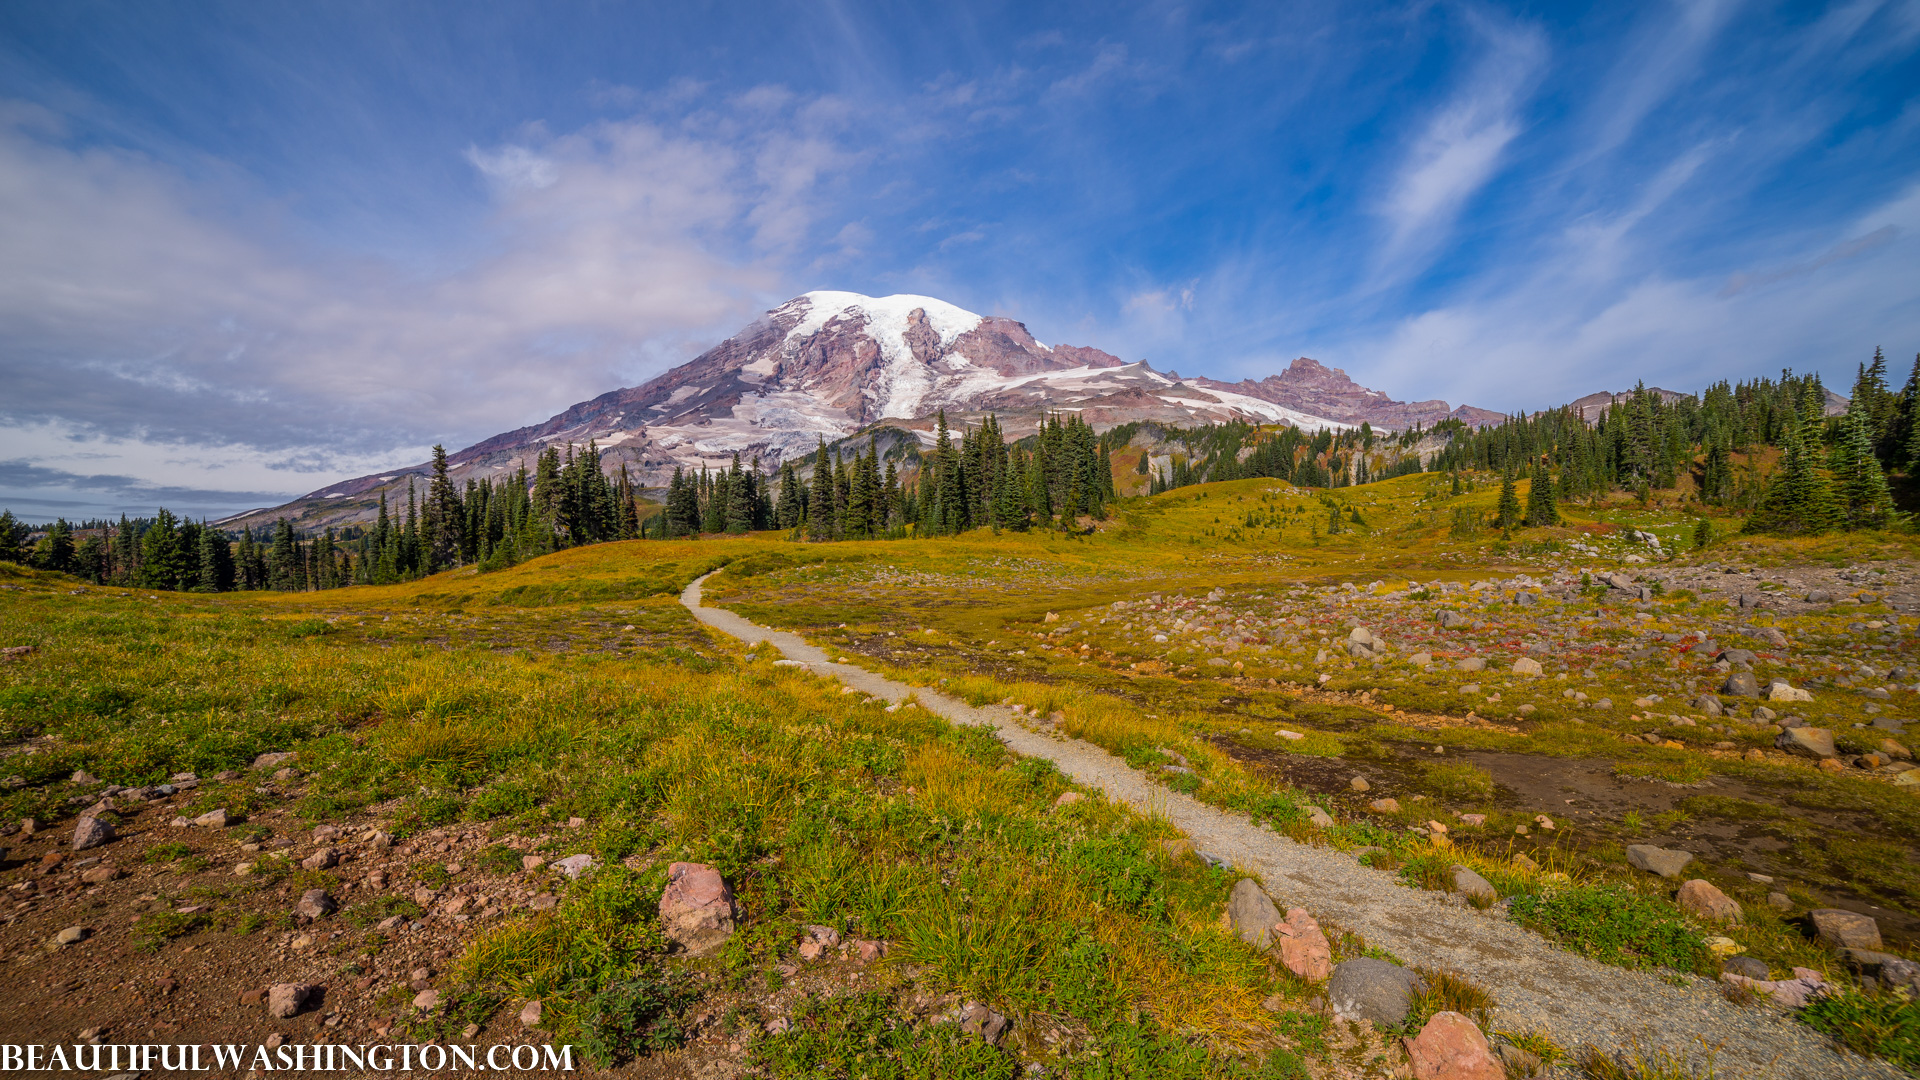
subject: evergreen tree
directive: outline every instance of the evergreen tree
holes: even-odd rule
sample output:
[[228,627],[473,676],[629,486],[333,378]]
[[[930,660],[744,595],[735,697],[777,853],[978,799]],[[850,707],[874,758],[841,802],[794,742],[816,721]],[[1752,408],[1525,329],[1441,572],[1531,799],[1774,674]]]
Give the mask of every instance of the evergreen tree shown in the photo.
[[21,563],[25,557],[20,543],[25,530],[10,510],[0,510],[0,561]]
[[72,573],[75,567],[75,548],[71,526],[64,518],[59,518],[49,529],[48,534],[36,548],[36,562],[40,568],[61,573]]
[[1843,528],[1879,528],[1888,524],[1892,510],[1892,495],[1874,448],[1866,407],[1851,408],[1843,420],[1839,439],[1831,458],[1831,469]]
[[1560,523],[1556,502],[1554,484],[1544,465],[1535,465],[1527,499],[1525,515],[1525,524],[1533,527],[1552,526]]
[[780,487],[777,507],[776,524],[779,529],[791,531],[800,525],[804,516],[804,504],[796,471],[791,460],[782,462],[780,474]]
[[178,519],[168,510],[160,508],[153,523],[141,537],[141,565],[137,582],[140,587],[158,590],[175,590],[193,587],[190,559],[197,553],[182,549]]
[[1813,456],[1806,444],[1804,429],[1796,418],[1786,437],[1785,451],[1780,466],[1770,478],[1765,497],[1746,523],[1745,530],[1752,533],[1816,534],[1832,530],[1839,523],[1840,513],[1829,481],[1814,464]]
[[1523,516],[1521,504],[1517,496],[1513,475],[1510,471],[1504,473],[1495,513],[1495,523],[1503,530],[1509,530],[1522,522]]
[[733,456],[730,472],[727,476],[727,504],[725,508],[725,531],[736,535],[748,533],[754,522],[754,495],[749,477],[742,469],[737,451]]
[[[431,574],[458,564],[461,550],[461,532],[465,517],[459,496],[449,477],[447,456],[443,446],[435,444],[432,456],[432,475],[424,509],[427,555],[424,573]],[[332,544],[330,540],[327,545],[329,555]]]
[[827,449],[823,439],[818,441],[810,484],[810,493],[807,502],[807,525],[809,538],[816,541],[832,539],[834,534],[833,512],[834,496],[832,468]]

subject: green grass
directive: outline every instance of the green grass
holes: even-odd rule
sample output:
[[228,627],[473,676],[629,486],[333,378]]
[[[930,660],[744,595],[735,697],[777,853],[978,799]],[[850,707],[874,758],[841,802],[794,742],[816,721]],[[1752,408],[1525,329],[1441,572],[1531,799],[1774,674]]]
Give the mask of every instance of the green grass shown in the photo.
[[1871,996],[1855,990],[1847,990],[1834,995],[1814,998],[1800,1012],[1801,1018],[1812,1027],[1828,1034],[1848,1049],[1860,1054],[1886,1058],[1911,1073],[1920,1074],[1920,1003],[1905,993],[1887,992]]
[[1513,896],[1511,910],[1514,920],[1551,938],[1572,951],[1603,962],[1631,968],[1661,967],[1710,975],[1714,964],[1701,933],[1689,925],[1670,903],[1647,897],[1624,885],[1601,884],[1571,887]]

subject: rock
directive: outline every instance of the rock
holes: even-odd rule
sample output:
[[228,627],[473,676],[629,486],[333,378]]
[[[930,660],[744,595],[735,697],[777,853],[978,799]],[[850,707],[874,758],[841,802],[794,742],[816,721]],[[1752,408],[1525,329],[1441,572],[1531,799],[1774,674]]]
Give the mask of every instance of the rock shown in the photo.
[[1779,733],[1775,740],[1775,747],[1799,756],[1820,759],[1831,759],[1837,756],[1831,729],[1804,727],[1789,727]]
[[54,939],[55,943],[62,946],[76,944],[83,941],[91,935],[91,929],[77,925],[60,930]]
[[1253,879],[1244,878],[1234,884],[1227,907],[1227,914],[1230,928],[1241,940],[1262,950],[1271,944],[1275,927],[1282,922],[1281,915],[1272,901]]
[[1495,1047],[1494,1051],[1504,1065],[1507,1071],[1506,1075],[1518,1077],[1531,1077],[1538,1076],[1544,1068],[1544,1063],[1538,1055],[1522,1049],[1510,1043],[1502,1043]]
[[1861,977],[1875,979],[1885,987],[1905,987],[1911,992],[1920,985],[1920,964],[1891,954],[1865,949],[1847,949],[1843,950],[1850,967]]
[[1403,1023],[1410,1008],[1412,997],[1422,982],[1415,972],[1383,960],[1362,957],[1343,962],[1333,968],[1327,988],[1327,1000],[1337,1019],[1350,1022],[1364,1019],[1382,1027],[1392,1027]]
[[81,880],[87,884],[102,884],[125,876],[125,872],[113,866],[102,865],[87,869],[81,875]]
[[1814,589],[1805,594],[1805,601],[1810,604],[1827,604],[1832,603],[1833,599],[1829,591],[1822,589]]
[[1350,789],[1356,792],[1365,792],[1370,790],[1371,786],[1369,782],[1364,778],[1359,776],[1354,776],[1349,782]]
[[1054,802],[1054,807],[1059,807],[1071,805],[1085,801],[1085,796],[1078,792],[1072,791],[1068,791],[1059,796]]
[[1539,864],[1524,853],[1515,853],[1510,860],[1515,868],[1524,871],[1535,871],[1539,870]]
[[589,870],[596,864],[592,855],[582,853],[569,856],[556,861],[552,864],[554,868],[560,871],[571,879],[576,879]]
[[1425,652],[1418,652],[1408,657],[1408,663],[1413,666],[1423,668],[1432,663],[1433,659],[1431,653]]
[[1912,760],[1913,755],[1909,749],[1901,743],[1892,739],[1883,739],[1878,746],[1879,752],[1897,760]]
[[1401,808],[1396,799],[1390,797],[1372,801],[1369,805],[1370,809],[1380,813],[1398,813]]
[[1682,883],[1675,901],[1682,910],[1703,921],[1714,923],[1739,923],[1742,917],[1740,905],[1712,884],[1702,879],[1692,879]]
[[521,860],[522,870],[528,872],[537,871],[547,866],[547,860],[543,857],[535,855],[524,855]]
[[1308,820],[1315,828],[1322,829],[1332,828],[1335,824],[1334,820],[1323,808],[1311,805],[1304,808],[1308,813]]
[[1813,696],[1808,690],[1793,687],[1783,681],[1772,682],[1768,695],[1769,700],[1776,702],[1813,702]]
[[998,1045],[1010,1026],[1008,1018],[983,1005],[976,1003],[968,1003],[962,1007],[959,1026],[964,1033],[979,1036],[991,1045]]
[[1746,987],[1766,995],[1770,1003],[1789,1008],[1803,1007],[1812,997],[1828,992],[1828,985],[1820,971],[1795,966],[1793,979],[1773,981],[1755,980],[1738,974],[1722,972],[1721,981],[1730,985]]
[[528,1028],[536,1028],[540,1026],[543,1016],[543,1005],[541,999],[532,999],[526,1003],[518,1015],[518,1019],[522,1026]]
[[1631,845],[1626,848],[1627,862],[1636,868],[1665,877],[1675,877],[1693,857],[1691,853],[1678,850],[1664,849],[1649,845]]
[[336,908],[336,903],[325,889],[311,889],[304,892],[295,907],[296,915],[309,919],[318,919],[332,913]]
[[1737,670],[1730,673],[1720,690],[1722,695],[1760,698],[1761,693],[1757,680],[1751,672]]
[[94,817],[82,817],[77,820],[72,839],[72,849],[76,851],[91,849],[113,841],[117,835],[113,826],[109,823]]
[[1467,626],[1469,621],[1457,611],[1445,610],[1439,614],[1439,625],[1444,629],[1452,629]]
[[1882,948],[1882,939],[1875,919],[1864,915],[1840,909],[1815,909],[1809,913],[1818,939],[1836,948],[1876,950]]
[[659,904],[659,916],[665,935],[671,943],[690,956],[706,956],[716,951],[734,934],[738,914],[731,890],[717,870],[705,864],[677,862],[668,867],[668,880]]
[[1457,815],[1462,823],[1471,826],[1475,827],[1484,826],[1487,815],[1480,813],[1462,813]]
[[1534,677],[1543,674],[1543,667],[1538,661],[1527,657],[1523,657],[1515,660],[1512,666],[1512,670],[1515,675]]
[[255,770],[263,770],[273,768],[291,759],[294,755],[290,752],[270,752],[257,755],[250,767]]
[[1500,898],[1494,887],[1480,875],[1471,869],[1463,865],[1456,864],[1450,868],[1450,875],[1455,891],[1467,896],[1481,898],[1490,901],[1496,901]]
[[280,983],[268,986],[266,998],[268,1016],[275,1018],[289,1018],[298,1014],[312,998],[314,987],[305,984],[289,983]]
[[806,928],[805,940],[801,942],[798,951],[803,960],[817,960],[825,951],[839,945],[841,936],[837,930],[831,927],[818,925],[811,925]]
[[1778,911],[1784,912],[1790,910],[1794,905],[1788,894],[1780,891],[1774,891],[1769,893],[1766,899],[1768,906]]
[[421,1011],[431,1011],[439,1005],[441,995],[439,989],[427,989],[415,995],[412,1001],[414,1008]]
[[338,852],[333,848],[327,847],[316,850],[300,863],[303,868],[312,871],[324,870],[335,866],[338,861]]
[[1417,1036],[1404,1042],[1415,1080],[1506,1080],[1505,1064],[1494,1055],[1483,1034],[1467,1017],[1456,1012],[1439,1012],[1429,1019]]
[[231,822],[228,812],[225,808],[219,808],[201,815],[192,820],[192,824],[196,826],[214,828],[227,828]]
[[1730,973],[1757,980],[1768,979],[1769,969],[1767,964],[1752,957],[1740,956],[1729,956],[1722,960],[1722,973]]
[[[1757,721],[1770,722],[1776,719],[1778,714],[1766,706],[1756,706],[1753,710],[1753,718]],[[1783,726],[1804,726],[1804,722],[1797,718],[1792,718],[1794,722]]]
[[1370,648],[1375,644],[1376,640],[1370,631],[1364,627],[1354,627],[1347,636],[1350,642],[1366,646]]
[[1692,704],[1694,708],[1699,709],[1708,716],[1717,717],[1723,715],[1723,707],[1718,697],[1710,694],[1702,694],[1695,698]]
[[1745,649],[1735,648],[1722,651],[1714,658],[1718,661],[1722,661],[1732,666],[1749,668],[1758,662],[1758,657],[1753,651]]
[[1282,963],[1300,977],[1316,982],[1327,978],[1331,972],[1331,951],[1329,942],[1319,925],[1305,909],[1296,907],[1288,910],[1286,918],[1273,929],[1278,938]]
[[1468,657],[1456,662],[1456,669],[1463,672],[1474,672],[1486,670],[1486,662],[1484,658],[1476,657]]

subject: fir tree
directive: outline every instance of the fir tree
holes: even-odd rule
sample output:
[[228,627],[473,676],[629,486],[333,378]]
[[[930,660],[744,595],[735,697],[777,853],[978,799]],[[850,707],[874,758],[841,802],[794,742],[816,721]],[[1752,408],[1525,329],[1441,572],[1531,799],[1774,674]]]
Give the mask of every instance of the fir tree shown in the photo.
[[21,541],[24,529],[10,510],[0,510],[0,561],[20,563],[24,558]]
[[1785,451],[1780,466],[1770,479],[1763,501],[1746,523],[1745,530],[1752,533],[1817,534],[1832,530],[1838,524],[1839,512],[1830,483],[1815,465],[1798,418],[1785,437]]
[[1892,510],[1892,496],[1876,453],[1865,408],[1849,409],[1842,423],[1840,437],[1831,457],[1831,469],[1843,527],[1848,529],[1884,527],[1888,524]]
[[1522,507],[1517,495],[1513,476],[1511,472],[1504,473],[1495,513],[1495,522],[1503,531],[1509,530],[1523,521]]
[[816,541],[833,539],[834,530],[833,516],[834,494],[832,467],[823,439],[818,441],[810,484],[810,493],[807,502],[807,524],[809,538]]
[[1532,527],[1554,526],[1560,523],[1555,497],[1555,486],[1544,465],[1534,465],[1526,506],[1525,524]]

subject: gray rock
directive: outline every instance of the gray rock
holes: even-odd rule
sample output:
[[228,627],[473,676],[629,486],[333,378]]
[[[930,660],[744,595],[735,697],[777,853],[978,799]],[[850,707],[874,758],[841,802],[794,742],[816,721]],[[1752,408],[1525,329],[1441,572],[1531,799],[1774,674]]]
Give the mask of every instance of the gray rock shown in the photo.
[[1649,845],[1631,845],[1626,848],[1627,862],[1636,868],[1665,877],[1676,877],[1693,858],[1692,853],[1671,849],[1664,849]]
[[72,849],[76,851],[89,849],[103,845],[116,839],[117,834],[111,824],[94,817],[82,817],[77,820],[72,840]]
[[1766,901],[1771,908],[1782,912],[1789,911],[1794,905],[1788,894],[1780,891],[1773,891],[1768,894]]
[[64,946],[78,943],[91,936],[91,930],[85,927],[73,926],[61,930],[54,939],[56,944]]
[[1244,878],[1233,886],[1227,908],[1230,924],[1235,934],[1243,941],[1261,949],[1267,948],[1273,939],[1273,928],[1283,920],[1276,906],[1253,879]]
[[1754,958],[1745,956],[1733,956],[1725,959],[1722,964],[1722,972],[1759,980],[1768,980],[1769,969],[1767,964]]
[[576,854],[556,861],[550,865],[570,878],[577,878],[592,868],[596,864],[593,856],[586,854]]
[[1443,629],[1451,629],[1464,627],[1468,625],[1468,620],[1456,611],[1445,610],[1440,613],[1439,624]]
[[1717,696],[1710,694],[1702,694],[1693,700],[1693,707],[1700,710],[1708,716],[1723,716],[1723,707]]
[[310,919],[319,919],[333,912],[337,905],[325,889],[311,889],[304,892],[295,907],[295,914]]
[[225,828],[232,824],[232,820],[226,808],[219,808],[201,815],[193,819],[194,826],[214,828]]
[[1875,950],[1882,948],[1882,939],[1875,919],[1861,914],[1840,909],[1817,909],[1808,913],[1819,939],[1836,948]]
[[1738,648],[1723,650],[1716,658],[1735,666],[1745,666],[1750,667],[1759,661],[1757,655],[1750,650]]
[[1490,901],[1498,901],[1498,892],[1488,881],[1471,869],[1463,865],[1456,864],[1450,868],[1451,878],[1455,891],[1467,896],[1483,898]]
[[1729,676],[1719,692],[1725,695],[1757,698],[1761,696],[1761,690],[1755,677],[1750,671],[1734,670]]
[[1798,726],[1786,728],[1776,737],[1775,744],[1777,748],[1799,756],[1814,758],[1835,758],[1837,754],[1831,729]]
[[1007,1017],[983,1005],[976,1003],[968,1003],[961,1008],[960,1027],[964,1033],[979,1036],[991,1045],[998,1045],[1011,1025]]
[[1519,606],[1534,606],[1541,603],[1541,598],[1539,594],[1531,592],[1522,591],[1516,595],[1515,604]]
[[1851,968],[1862,977],[1875,979],[1890,987],[1904,986],[1912,989],[1920,986],[1920,964],[1894,955],[1862,948],[1849,948],[1842,950]]
[[1830,604],[1833,600],[1831,593],[1822,589],[1815,589],[1808,592],[1805,597],[1806,602],[1810,604]]
[[1456,669],[1465,672],[1474,672],[1486,670],[1486,662],[1484,658],[1476,657],[1468,657],[1456,662]]
[[288,1018],[298,1014],[312,997],[314,988],[304,984],[282,983],[273,985],[268,988],[267,1009],[269,1016],[276,1018]]
[[1423,982],[1415,972],[1383,960],[1371,958],[1358,958],[1335,965],[1327,986],[1327,1000],[1337,1018],[1349,1022],[1366,1019],[1381,1027],[1396,1027],[1406,1020],[1412,998]]

